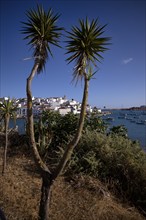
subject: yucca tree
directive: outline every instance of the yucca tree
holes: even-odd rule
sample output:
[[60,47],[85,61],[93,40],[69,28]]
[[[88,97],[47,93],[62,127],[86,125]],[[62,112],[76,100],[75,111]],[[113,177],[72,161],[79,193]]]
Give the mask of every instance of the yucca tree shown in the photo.
[[79,27],[77,26],[73,26],[71,32],[67,32],[68,34],[66,44],[67,42],[67,52],[70,56],[67,58],[67,62],[74,62],[75,68],[74,66],[73,79],[77,82],[80,80],[84,80],[84,88],[80,117],[79,122],[76,134],[72,141],[69,143],[59,164],[54,174],[54,178],[56,178],[62,171],[65,167],[66,164],[70,158],[73,151],[73,150],[78,143],[82,133],[84,122],[88,97],[89,82],[93,77],[97,71],[93,72],[92,70],[95,65],[96,68],[96,62],[100,62],[103,58],[100,54],[107,50],[107,47],[106,47],[109,43],[110,38],[108,37],[102,37],[106,25],[102,26],[99,23],[98,19],[94,20],[94,18],[91,23],[89,21],[87,17],[85,20],[79,20]]
[[4,175],[6,169],[7,159],[7,155],[8,139],[8,135],[9,121],[11,116],[14,117],[15,117],[16,111],[17,111],[17,107],[14,105],[14,101],[9,99],[6,100],[5,100],[1,103],[0,104],[0,111],[1,117],[4,121],[5,137],[5,145],[4,149],[3,162],[2,174]]
[[22,33],[27,35],[24,39],[30,39],[29,43],[34,50],[33,56],[34,58],[34,65],[30,74],[27,80],[27,85],[26,89],[27,93],[27,104],[28,112],[27,116],[28,122],[28,129],[30,140],[30,144],[33,149],[35,160],[40,170],[42,178],[41,198],[39,212],[39,219],[44,220],[48,220],[49,202],[49,198],[52,184],[56,178],[60,175],[71,155],[74,147],[76,146],[80,138],[83,127],[87,101],[88,93],[88,85],[90,80],[93,76],[91,65],[95,65],[95,61],[101,58],[100,52],[102,52],[106,50],[105,46],[110,38],[100,38],[100,36],[103,32],[104,26],[102,27],[98,26],[97,20],[93,20],[90,25],[87,18],[85,22],[80,20],[80,28],[76,27],[73,27],[72,32],[68,32],[69,36],[68,37],[69,39],[67,47],[68,53],[72,53],[71,57],[67,58],[69,62],[76,61],[75,69],[73,75],[73,79],[84,79],[85,84],[80,117],[78,129],[74,139],[72,141],[67,147],[64,153],[63,157],[56,168],[57,169],[51,170],[42,160],[37,149],[34,134],[33,118],[32,109],[32,103],[31,84],[35,74],[40,72],[45,66],[46,61],[48,57],[48,54],[52,55],[50,45],[51,44],[58,46],[58,39],[60,36],[60,32],[63,28],[58,28],[55,24],[59,17],[59,15],[53,15],[52,11],[50,10],[46,13],[42,7],[37,6],[37,11],[33,10],[29,10],[26,14],[28,18],[28,22],[23,22],[24,26]]
[[34,135],[33,115],[32,110],[32,96],[31,87],[32,81],[35,75],[40,73],[45,67],[46,62],[48,59],[49,55],[52,56],[52,54],[50,46],[51,45],[59,46],[58,41],[59,38],[61,33],[59,32],[63,29],[57,26],[56,23],[59,17],[59,14],[54,14],[51,8],[46,12],[41,5],[37,5],[37,9],[36,10],[31,9],[26,12],[27,20],[28,18],[27,22],[22,22],[24,26],[23,25],[22,33],[26,35],[25,39],[29,40],[28,45],[30,45],[33,52],[34,64],[30,74],[28,78],[27,79],[26,91],[27,95],[27,109],[28,131],[30,140],[30,144],[33,148],[35,156],[36,161],[39,165],[42,170],[47,169],[47,168],[39,156],[36,146]]
[[56,23],[61,15],[53,13],[52,9],[45,11],[43,7],[37,4],[37,9],[31,9],[26,12],[27,22],[22,22],[24,26],[23,25],[22,33],[26,35],[24,39],[29,40],[28,43],[33,51],[34,64],[32,68],[31,72],[27,80],[26,90],[27,96],[27,114],[28,130],[30,145],[33,149],[34,157],[40,171],[42,178],[42,192],[40,205],[40,209],[39,213],[40,219],[48,219],[48,205],[49,191],[49,187],[51,184],[51,173],[49,169],[46,165],[41,158],[36,145],[34,131],[33,115],[32,108],[32,96],[31,87],[32,81],[35,75],[40,73],[45,67],[46,62],[49,56],[52,56],[50,45],[54,45],[59,47],[59,38],[63,29],[57,26]]

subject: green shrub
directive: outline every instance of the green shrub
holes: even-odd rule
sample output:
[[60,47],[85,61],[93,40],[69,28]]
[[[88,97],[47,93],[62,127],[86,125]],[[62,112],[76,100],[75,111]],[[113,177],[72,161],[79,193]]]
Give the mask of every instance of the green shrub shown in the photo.
[[[106,183],[109,189],[113,191],[119,197],[123,199],[127,200],[131,202],[138,207],[146,212],[146,154],[141,148],[138,142],[134,142],[128,139],[125,135],[127,131],[121,126],[117,128],[112,129],[110,134],[106,135],[105,133],[106,129],[106,125],[103,123],[102,119],[96,117],[96,115],[91,115],[90,117],[86,117],[83,133],[82,137],[78,145],[75,149],[71,159],[68,164],[65,171],[65,175],[83,174],[98,178]],[[51,142],[47,141],[47,155],[45,151],[45,158],[47,163],[51,164],[51,167],[56,166],[59,160],[63,153],[67,143],[72,137],[75,133],[78,123],[78,116],[70,113],[62,117],[58,112],[49,112],[44,113],[42,117],[42,130],[46,136],[50,138]]]
[[[38,144],[38,148],[41,155],[48,155],[49,162],[50,164],[50,160],[54,163],[56,164],[58,160],[58,157],[60,157],[64,148],[73,136],[75,133],[77,129],[79,117],[73,113],[69,113],[63,116],[58,113],[59,112],[51,111],[45,111],[42,115],[39,121],[36,122],[34,127],[35,129],[35,135],[36,141]],[[84,125],[83,134],[86,130],[87,129],[91,131],[94,130],[104,133],[105,133],[106,129],[106,125],[101,118],[96,118],[98,117],[94,114],[86,116]],[[39,144],[42,143],[44,144]]]
[[123,125],[118,125],[120,126],[114,126],[111,128],[110,129],[109,134],[112,135],[116,135],[126,137],[128,137],[128,132],[127,128]]
[[76,148],[71,161],[65,175],[67,175],[70,173],[76,174],[80,173],[90,175],[99,179],[107,183],[109,189],[122,198],[132,202],[134,204],[141,209],[146,211],[146,154],[141,148],[139,144],[121,136],[116,135],[112,136],[107,136],[103,134],[92,131],[87,131],[82,137],[81,141]]

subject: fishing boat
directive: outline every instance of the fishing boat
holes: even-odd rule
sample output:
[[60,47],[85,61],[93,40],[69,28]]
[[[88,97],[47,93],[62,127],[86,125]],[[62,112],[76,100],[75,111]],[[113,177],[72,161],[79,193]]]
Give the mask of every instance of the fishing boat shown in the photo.
[[136,121],[136,124],[146,124],[146,121],[144,120],[140,120]]

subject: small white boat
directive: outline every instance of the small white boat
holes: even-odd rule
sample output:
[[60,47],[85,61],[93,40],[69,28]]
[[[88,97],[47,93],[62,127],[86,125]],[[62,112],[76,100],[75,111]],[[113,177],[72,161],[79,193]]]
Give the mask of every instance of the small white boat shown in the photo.
[[138,120],[140,121],[136,121],[136,124],[146,124],[146,120]]

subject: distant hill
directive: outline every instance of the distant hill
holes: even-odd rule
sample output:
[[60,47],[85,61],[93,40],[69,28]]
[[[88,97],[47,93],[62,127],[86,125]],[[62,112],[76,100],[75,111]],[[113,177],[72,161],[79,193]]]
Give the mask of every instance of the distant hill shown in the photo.
[[141,111],[146,110],[146,106],[144,105],[139,107],[132,107],[127,109],[130,110],[143,110]]

